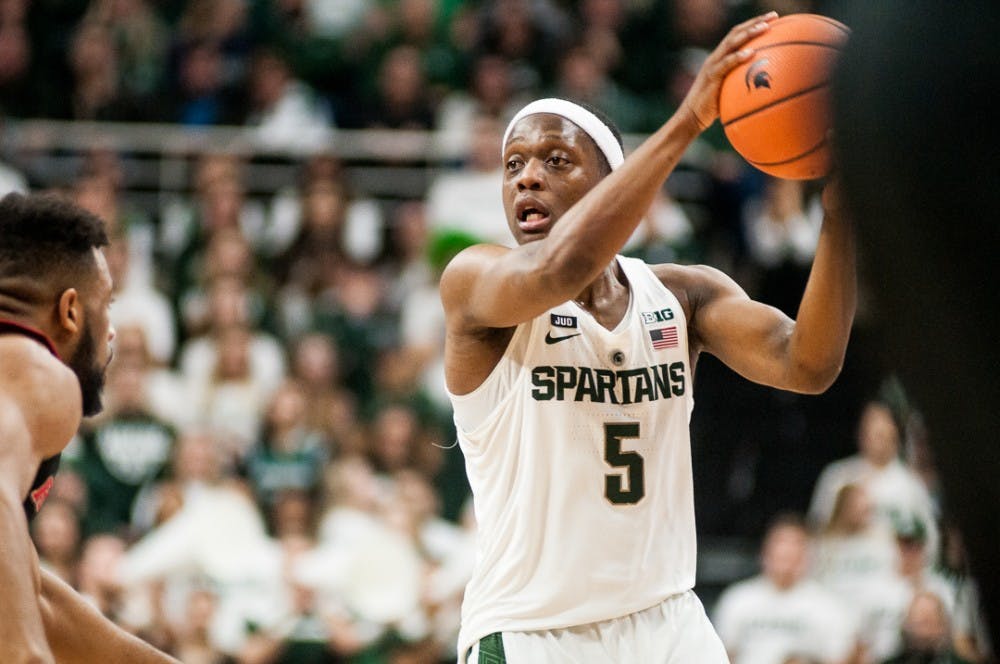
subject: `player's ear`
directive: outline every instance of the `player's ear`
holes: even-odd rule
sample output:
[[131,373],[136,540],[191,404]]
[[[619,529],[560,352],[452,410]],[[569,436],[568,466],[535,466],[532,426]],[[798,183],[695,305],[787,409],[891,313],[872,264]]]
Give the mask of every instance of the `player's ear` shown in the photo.
[[82,330],[83,320],[83,305],[82,300],[78,292],[75,288],[70,288],[62,292],[58,299],[56,312],[57,318],[56,325],[58,330],[63,331],[71,335],[76,335]]

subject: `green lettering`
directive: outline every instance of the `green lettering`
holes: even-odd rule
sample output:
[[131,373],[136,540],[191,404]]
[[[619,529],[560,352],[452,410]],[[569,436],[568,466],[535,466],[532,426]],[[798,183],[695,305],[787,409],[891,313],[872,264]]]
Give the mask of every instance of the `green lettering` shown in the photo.
[[586,367],[580,367],[578,384],[575,399],[578,402],[583,401],[585,396],[592,402],[603,403],[603,394],[597,390],[592,368]]
[[668,365],[663,364],[652,367],[652,371],[654,382],[654,392],[657,396],[654,398],[664,398],[668,399],[672,397],[670,386],[670,379],[668,373]]
[[532,397],[538,401],[545,401],[553,399],[555,385],[552,379],[555,373],[552,366],[535,366],[532,370],[531,380],[534,387],[532,390]]
[[625,405],[633,403],[632,392],[632,385],[629,379],[640,375],[643,371],[643,369],[630,369],[616,372],[622,391],[622,398],[621,403]]
[[[614,404],[620,404],[615,391],[616,376],[613,371],[605,369],[595,369],[596,386],[599,394],[601,403],[608,402]],[[606,399],[604,395],[605,391],[609,395]]]
[[674,395],[679,396],[684,396],[686,386],[684,362],[674,362],[669,365],[669,370],[671,382],[671,390]]
[[653,387],[653,381],[651,377],[649,368],[643,368],[637,376],[637,383],[635,397],[635,403],[642,402],[644,395],[647,401],[656,401],[655,391]]
[[565,391],[573,389],[576,385],[577,381],[577,371],[575,367],[567,366],[555,366],[556,376],[556,398],[559,402],[565,400]]

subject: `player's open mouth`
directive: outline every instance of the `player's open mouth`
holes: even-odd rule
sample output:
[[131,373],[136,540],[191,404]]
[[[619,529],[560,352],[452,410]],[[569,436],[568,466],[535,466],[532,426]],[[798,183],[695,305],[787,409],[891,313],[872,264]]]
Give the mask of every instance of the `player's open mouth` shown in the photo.
[[520,228],[525,232],[538,232],[546,229],[549,223],[550,215],[545,211],[535,207],[527,207],[519,212],[518,219]]

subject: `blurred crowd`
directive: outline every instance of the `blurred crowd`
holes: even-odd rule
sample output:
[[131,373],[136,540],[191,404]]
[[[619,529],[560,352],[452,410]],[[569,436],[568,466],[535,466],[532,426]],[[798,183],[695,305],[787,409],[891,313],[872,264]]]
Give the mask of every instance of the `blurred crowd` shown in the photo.
[[[548,93],[589,102],[604,110],[627,133],[656,129],[681,99],[706,53],[735,21],[762,10],[807,11],[817,6],[803,1],[607,0],[0,0],[0,108],[7,117],[249,126],[262,145],[291,150],[320,146],[294,162],[295,184],[270,190],[248,181],[246,154],[191,154],[189,193],[150,209],[130,198],[121,155],[100,146],[81,155],[70,181],[56,183],[20,173],[17,154],[0,164],[0,193],[54,187],[106,220],[113,240],[107,252],[116,290],[112,316],[117,332],[103,415],[88,422],[67,451],[53,494],[32,528],[42,562],[80,590],[108,616],[188,663],[453,662],[460,601],[475,553],[475,524],[442,376],[443,317],[436,280],[450,256],[476,240],[510,243],[499,198],[501,131],[520,102]],[[707,606],[736,663],[984,662],[990,656],[958,538],[940,502],[927,437],[913,409],[862,400],[874,385],[849,367],[821,417],[795,396],[743,397],[706,360],[699,368],[699,400],[694,431],[700,527],[756,538],[764,532],[760,576],[733,585]],[[650,261],[707,261],[731,272],[753,296],[794,314],[818,238],[821,217],[815,185],[766,179],[736,158],[716,125],[692,150],[625,249]],[[337,129],[427,129],[443,148],[464,158],[434,175],[423,197],[386,200],[357,189],[336,149]],[[751,410],[759,429],[721,432],[704,423],[724,391],[726,413]],[[858,454],[821,468],[857,441]],[[729,444],[728,459],[698,457]]]

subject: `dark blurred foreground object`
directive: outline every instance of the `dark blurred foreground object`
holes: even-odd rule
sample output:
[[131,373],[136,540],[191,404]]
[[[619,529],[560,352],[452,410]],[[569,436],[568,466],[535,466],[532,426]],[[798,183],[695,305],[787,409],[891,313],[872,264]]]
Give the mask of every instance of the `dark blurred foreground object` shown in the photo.
[[842,1],[833,15],[853,28],[835,80],[834,95],[836,150],[846,203],[856,221],[864,280],[872,295],[871,310],[880,329],[885,360],[898,371],[919,408],[925,411],[944,488],[945,511],[953,515],[966,541],[973,575],[977,577],[995,646],[1000,643],[1000,329],[1000,235],[1000,146],[996,100],[1000,69],[1000,4],[993,0],[946,3],[935,0]]

